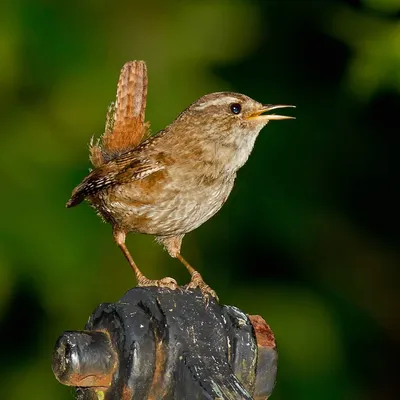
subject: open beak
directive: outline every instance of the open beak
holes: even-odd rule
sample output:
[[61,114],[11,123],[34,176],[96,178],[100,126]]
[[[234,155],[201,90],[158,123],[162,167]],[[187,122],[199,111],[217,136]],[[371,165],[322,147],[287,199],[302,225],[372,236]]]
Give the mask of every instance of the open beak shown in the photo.
[[271,120],[280,120],[295,119],[295,117],[289,116],[285,116],[273,114],[263,114],[272,110],[273,110],[281,108],[288,108],[290,107],[295,108],[295,106],[291,105],[272,105],[266,104],[268,105],[263,105],[260,109],[252,113],[248,116],[245,118],[249,120],[253,119],[257,119],[259,121],[263,121],[267,122]]

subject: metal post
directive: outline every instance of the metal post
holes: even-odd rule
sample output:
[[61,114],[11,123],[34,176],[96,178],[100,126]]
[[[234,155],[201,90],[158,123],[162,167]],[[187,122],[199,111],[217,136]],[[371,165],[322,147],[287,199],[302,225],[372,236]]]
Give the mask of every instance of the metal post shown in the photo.
[[275,381],[277,369],[277,354],[274,336],[266,322],[259,316],[248,316],[234,306],[221,306],[212,299],[206,302],[198,290],[185,291],[151,287],[130,289],[117,303],[100,305],[90,317],[84,331],[66,332],[57,340],[53,355],[53,371],[57,379],[63,384],[77,387],[77,399],[116,400],[191,399],[267,399],[271,394]]

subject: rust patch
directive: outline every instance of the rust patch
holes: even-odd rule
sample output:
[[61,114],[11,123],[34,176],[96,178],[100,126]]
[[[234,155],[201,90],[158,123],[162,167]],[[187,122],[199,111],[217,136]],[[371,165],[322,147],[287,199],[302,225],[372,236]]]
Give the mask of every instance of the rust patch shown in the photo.
[[124,385],[122,393],[122,396],[120,400],[132,400],[133,398],[133,392],[132,388],[128,387],[129,386]]
[[106,389],[111,386],[112,380],[112,375],[108,374],[83,375],[77,373],[70,374],[68,381],[68,385],[78,387],[95,387],[99,389]]
[[274,349],[276,348],[276,344],[274,335],[270,327],[262,317],[258,315],[249,315],[250,322],[251,322],[254,328],[258,347],[268,347]]
[[163,344],[162,340],[156,337],[157,344],[155,354],[155,368],[152,381],[150,388],[150,392],[148,396],[148,400],[155,400],[165,397],[159,392],[163,390],[162,388],[165,374],[164,375],[165,370],[166,358],[165,348]]

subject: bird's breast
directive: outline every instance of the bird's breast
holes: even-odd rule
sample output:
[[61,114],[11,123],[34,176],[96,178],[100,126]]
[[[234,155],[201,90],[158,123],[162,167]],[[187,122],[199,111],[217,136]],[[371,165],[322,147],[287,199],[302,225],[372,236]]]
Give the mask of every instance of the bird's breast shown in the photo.
[[197,174],[193,172],[184,176],[169,175],[158,185],[153,186],[150,190],[136,181],[111,190],[103,192],[92,204],[103,218],[127,231],[164,236],[184,234],[197,228],[218,212],[228,198],[234,183],[234,176],[216,178],[206,174]]

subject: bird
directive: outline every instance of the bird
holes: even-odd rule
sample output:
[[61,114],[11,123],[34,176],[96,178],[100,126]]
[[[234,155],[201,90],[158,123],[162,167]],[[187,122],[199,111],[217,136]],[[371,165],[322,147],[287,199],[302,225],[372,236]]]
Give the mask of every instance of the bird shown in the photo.
[[126,64],[122,69],[117,92],[117,101],[110,108],[103,140],[91,145],[91,158],[94,168],[73,191],[66,207],[73,207],[86,200],[104,220],[112,225],[114,239],[128,261],[136,277],[138,286],[155,286],[177,289],[177,281],[169,277],[157,280],[150,280],[139,270],[125,243],[127,233],[134,233],[152,235],[166,249],[170,256],[181,261],[191,275],[191,279],[186,289],[199,288],[203,295],[218,298],[215,292],[203,279],[200,273],[189,264],[181,255],[182,240],[186,234],[198,228],[216,214],[228,199],[234,185],[238,171],[248,160],[260,131],[271,121],[293,119],[293,117],[271,114],[272,110],[295,106],[263,104],[241,93],[227,92],[217,92],[204,95],[183,110],[169,126],[150,137],[145,133],[149,126],[143,121],[147,90],[147,70],[144,62],[134,61]]

